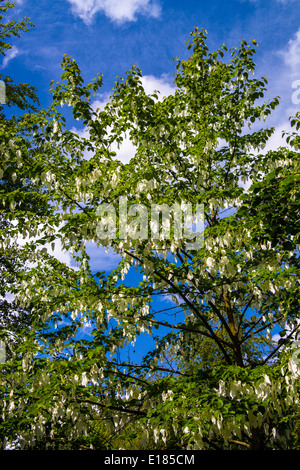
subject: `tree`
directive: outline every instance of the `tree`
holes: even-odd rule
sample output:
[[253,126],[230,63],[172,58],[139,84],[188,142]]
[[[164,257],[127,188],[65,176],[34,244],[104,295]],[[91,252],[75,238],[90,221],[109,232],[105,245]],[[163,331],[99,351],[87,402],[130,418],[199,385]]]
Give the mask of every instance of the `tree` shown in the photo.
[[[14,199],[20,190],[30,192],[30,185],[28,180],[25,188],[20,179],[17,180],[16,167],[20,178],[22,164],[20,160],[20,148],[25,145],[24,138],[22,144],[22,137],[19,133],[18,125],[20,118],[10,113],[16,109],[19,114],[23,111],[36,111],[36,106],[39,102],[36,92],[36,88],[25,83],[16,83],[12,78],[1,73],[0,77],[4,93],[0,108],[0,120],[1,124],[0,131],[1,159],[0,182],[0,188],[3,204],[0,213],[1,246],[0,255],[0,277],[1,281],[0,294],[0,315],[1,337],[8,343],[16,342],[15,333],[30,326],[30,318],[28,312],[21,309],[15,300],[10,299],[12,288],[16,279],[15,273],[20,270],[24,273],[27,260],[25,255],[14,241],[8,239],[7,232],[13,223],[13,208],[16,203]],[[11,46],[9,40],[12,36],[20,37],[21,33],[29,31],[34,26],[27,17],[19,21],[11,20],[0,23],[0,52],[4,57]],[[2,0],[0,7],[0,21],[16,5]],[[19,204],[19,209],[25,211],[34,207],[33,201]],[[10,356],[9,347],[5,353]],[[16,148],[14,142],[18,142]]]
[[[45,213],[27,217],[16,205],[13,215],[18,221],[11,234],[27,233],[31,238],[25,249],[34,264],[27,273],[17,276],[14,293],[25,309],[30,301],[35,326],[14,349],[14,359],[5,364],[5,374],[1,376],[2,431],[9,443],[16,439],[21,448],[65,448],[80,442],[81,436],[92,428],[95,420],[112,425],[118,436],[139,429],[146,443],[153,438],[156,446],[180,446],[185,449],[290,448],[295,444],[290,434],[299,412],[298,364],[287,341],[298,329],[299,260],[296,254],[299,232],[282,224],[279,237],[273,236],[271,228],[282,218],[283,210],[270,214],[270,181],[279,201],[283,193],[275,176],[292,171],[297,179],[299,152],[284,149],[264,154],[260,152],[275,129],[266,127],[254,132],[250,126],[269,115],[279,102],[277,98],[261,105],[268,80],[254,78],[256,42],[228,50],[224,44],[217,52],[208,52],[206,33],[195,28],[187,47],[192,53],[188,60],[177,60],[174,94],[159,100],[157,94],[147,95],[143,89],[140,69],[133,67],[124,79],[118,77],[110,100],[104,109],[93,110],[91,92],[97,93],[102,85],[101,75],[85,86],[78,64],[66,55],[62,62],[62,83],[52,84],[53,102],[49,109],[24,116],[19,128],[32,138],[30,147],[22,156],[22,168],[36,186],[36,193],[51,205]],[[119,266],[111,272],[92,272],[86,242],[111,248],[122,257]],[[120,352],[145,333],[156,340],[156,346],[138,364],[120,359]],[[78,267],[74,270],[51,256],[43,245],[56,240],[72,253]],[[135,153],[128,164],[118,161],[110,146],[124,140],[126,134],[135,146]],[[61,106],[71,106],[73,117],[85,125],[85,137],[80,137],[67,129]],[[150,305],[154,298],[173,298],[176,318],[172,319]],[[192,215],[197,211],[200,219],[202,207],[205,226],[202,243],[198,232],[191,232]],[[126,276],[135,266],[141,278],[137,288],[126,284]],[[285,338],[284,345],[271,341],[274,326]],[[83,337],[79,334],[87,322],[93,326],[92,336]],[[209,348],[213,358],[209,368],[206,355]],[[298,211],[296,202],[289,207],[294,215]],[[254,208],[259,196],[261,202],[260,211]],[[245,182],[253,184],[247,192]]]
[[[30,110],[35,111],[36,109],[35,105],[38,104],[38,98],[36,93],[37,91],[35,87],[23,83],[17,84],[10,76],[4,76],[1,72],[0,79],[4,81],[5,85],[5,106],[8,107],[16,106],[20,110]],[[6,23],[0,22],[0,52],[4,57],[8,50],[13,47],[7,39],[13,36],[20,38],[21,32],[28,32],[34,25],[27,16],[18,21],[8,20]],[[1,0],[0,9],[0,20],[2,20],[4,16],[10,9],[14,8],[15,4]],[[4,116],[4,107],[0,106],[2,120]]]

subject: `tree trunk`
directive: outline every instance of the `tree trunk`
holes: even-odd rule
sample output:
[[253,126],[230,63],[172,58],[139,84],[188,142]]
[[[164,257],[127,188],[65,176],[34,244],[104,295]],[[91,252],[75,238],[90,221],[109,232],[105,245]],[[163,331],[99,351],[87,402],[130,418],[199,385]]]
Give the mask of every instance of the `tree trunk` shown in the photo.
[[231,306],[230,299],[228,293],[224,292],[223,297],[225,304],[226,311],[229,329],[230,330],[230,334],[233,346],[233,351],[235,359],[236,364],[241,367],[243,367],[244,366],[243,361],[240,344],[238,336],[238,332],[235,325],[234,317]]
[[264,450],[264,443],[263,439],[259,430],[259,428],[256,428],[252,427],[251,430],[252,437],[251,450]]

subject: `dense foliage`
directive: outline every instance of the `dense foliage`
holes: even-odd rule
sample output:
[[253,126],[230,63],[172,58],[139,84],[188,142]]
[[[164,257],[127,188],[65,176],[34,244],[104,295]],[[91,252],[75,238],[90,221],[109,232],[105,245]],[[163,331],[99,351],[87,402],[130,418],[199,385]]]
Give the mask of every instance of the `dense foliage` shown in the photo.
[[[101,74],[86,86],[77,63],[67,56],[63,58],[61,83],[52,83],[53,102],[49,109],[26,113],[14,121],[1,117],[1,254],[17,248],[27,264],[13,271],[13,281],[6,285],[19,309],[30,316],[29,326],[14,328],[14,340],[7,343],[9,358],[0,370],[1,447],[34,448],[103,448],[260,449],[293,448],[299,445],[294,430],[299,418],[299,373],[293,340],[297,337],[299,309],[299,189],[299,116],[292,117],[289,146],[268,152],[262,150],[275,129],[257,125],[276,108],[279,98],[263,103],[267,80],[255,77],[256,41],[228,50],[224,44],[216,53],[208,50],[205,32],[195,28],[187,45],[191,54],[188,60],[178,60],[174,78],[175,94],[165,97],[144,93],[141,70],[135,67],[116,82],[109,101],[103,109],[94,109],[92,97],[102,86]],[[111,271],[92,272],[88,248],[105,246],[120,256],[119,266]],[[182,236],[176,236],[173,219],[146,219],[154,206],[166,210],[172,206],[187,215]],[[186,207],[203,209],[204,224],[203,243],[193,244],[187,228],[192,221]],[[124,360],[123,348],[134,348],[144,335],[152,337],[154,346],[140,361]],[[129,137],[136,150],[127,164],[120,162],[112,148]],[[69,130],[63,111],[66,104],[85,129],[83,136]],[[73,257],[74,267],[57,260],[50,248],[57,243]],[[155,299],[171,298],[173,306],[155,308]],[[141,279],[135,287],[126,281],[134,268]],[[278,344],[271,340],[274,330],[283,336]],[[106,238],[99,236],[107,226]],[[92,333],[83,335],[89,325]]]

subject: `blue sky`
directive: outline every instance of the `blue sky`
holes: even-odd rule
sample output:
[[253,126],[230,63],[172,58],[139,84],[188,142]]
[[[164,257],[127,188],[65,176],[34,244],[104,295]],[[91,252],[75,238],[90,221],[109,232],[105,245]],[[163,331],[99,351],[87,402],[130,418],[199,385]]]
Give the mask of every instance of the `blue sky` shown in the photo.
[[271,94],[280,95],[284,101],[284,112],[279,113],[278,120],[288,117],[285,112],[293,106],[291,100],[293,80],[300,79],[300,0],[212,0],[208,2],[203,0],[188,0],[184,2],[177,0],[47,0],[18,0],[16,9],[12,12],[13,17],[29,16],[36,26],[32,31],[13,41],[14,46],[2,63],[1,72],[9,74],[16,80],[25,81],[37,85],[42,105],[49,101],[48,89],[51,79],[59,79],[60,71],[60,63],[64,54],[68,54],[77,61],[82,70],[83,76],[88,80],[96,76],[99,72],[104,74],[104,83],[103,92],[109,92],[117,75],[124,76],[126,71],[135,63],[142,69],[144,75],[152,77],[152,83],[161,83],[162,89],[165,84],[172,85],[172,75],[175,70],[174,57],[185,58],[188,53],[185,44],[193,27],[205,28],[208,32],[208,41],[212,50],[217,48],[223,43],[230,47],[239,45],[242,39],[258,41],[259,46],[256,58],[258,74],[269,76]]
[[[65,53],[76,60],[86,81],[90,81],[99,73],[103,73],[104,83],[101,94],[95,98],[98,104],[105,102],[117,76],[124,76],[134,63],[143,70],[145,90],[149,92],[160,88],[162,95],[171,94],[175,69],[174,57],[185,58],[190,56],[185,44],[195,26],[207,29],[209,48],[214,51],[224,43],[229,47],[238,46],[243,38],[250,42],[253,38],[259,43],[256,58],[258,76],[267,76],[269,80],[267,97],[281,96],[281,104],[268,121],[268,125],[274,125],[279,129],[270,142],[270,147],[278,145],[281,129],[287,127],[289,117],[299,110],[300,95],[300,0],[212,0],[208,1],[200,0],[115,0],[17,0],[17,7],[10,13],[13,18],[29,17],[36,26],[29,32],[22,35],[21,39],[13,38],[12,48],[0,63],[0,73],[9,75],[19,82],[27,82],[36,86],[42,106],[47,106],[51,99],[48,91],[51,79],[59,80],[61,72],[60,64]],[[121,159],[129,158],[131,148],[128,141],[117,156]]]
[[[297,89],[292,88],[293,84],[300,89],[300,0],[188,0],[184,1],[174,0],[17,0],[17,6],[10,14],[15,19],[28,16],[35,25],[31,31],[22,35],[21,39],[12,39],[12,48],[0,64],[0,73],[11,76],[16,82],[26,82],[36,86],[42,107],[50,103],[49,86],[51,79],[59,80],[63,55],[67,54],[76,60],[87,82],[102,72],[104,80],[102,94],[96,97],[97,102],[105,102],[117,76],[124,76],[134,63],[143,70],[145,88],[150,92],[154,89],[160,89],[163,94],[172,93],[175,68],[174,57],[185,58],[190,55],[185,46],[191,32],[196,27],[207,29],[209,49],[216,50],[224,43],[229,47],[238,46],[243,39],[250,41],[254,38],[258,43],[258,51],[256,55],[257,71],[258,76],[268,76],[269,82],[268,97],[281,96],[281,103],[268,122],[279,129],[270,142],[270,147],[278,145],[280,141],[280,130],[288,125],[288,118],[299,110],[300,93],[295,95]],[[92,258],[96,269],[112,267],[115,263],[112,254],[104,256],[102,251]],[[121,150],[123,159],[128,158],[131,149],[128,143]],[[61,259],[68,262],[68,255],[60,255]]]
[[[17,0],[17,6],[11,13],[13,18],[29,17],[36,26],[29,32],[22,35],[21,39],[13,38],[13,46],[0,65],[0,73],[6,74],[21,82],[27,82],[36,86],[42,107],[50,103],[49,85],[51,80],[60,80],[62,55],[67,54],[76,60],[80,67],[85,80],[89,81],[99,73],[103,73],[104,83],[101,93],[95,99],[95,106],[105,102],[117,76],[123,76],[135,64],[142,69],[146,91],[161,90],[162,96],[172,92],[175,68],[174,57],[185,58],[189,56],[186,45],[190,32],[196,27],[207,29],[209,49],[215,50],[225,43],[228,47],[239,46],[243,38],[250,42],[253,38],[259,43],[256,58],[258,76],[267,76],[269,80],[267,98],[281,96],[281,104],[266,124],[276,126],[278,130],[271,140],[269,147],[278,146],[282,129],[287,128],[289,117],[299,110],[300,98],[300,0],[212,0],[208,1],[200,0],[111,0]],[[117,154],[119,159],[128,161],[132,147],[128,141]],[[77,124],[76,131],[80,131]]]

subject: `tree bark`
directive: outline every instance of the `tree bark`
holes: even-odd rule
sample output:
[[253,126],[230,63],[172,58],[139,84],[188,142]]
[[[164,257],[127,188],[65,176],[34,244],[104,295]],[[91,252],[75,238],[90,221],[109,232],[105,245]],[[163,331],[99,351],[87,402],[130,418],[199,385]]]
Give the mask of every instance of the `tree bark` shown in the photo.
[[238,336],[238,331],[236,327],[230,301],[229,296],[226,292],[224,292],[223,297],[225,305],[228,322],[228,325],[230,330],[230,334],[232,342],[234,355],[236,363],[238,366],[243,367],[244,365],[242,356],[241,351],[240,342]]

